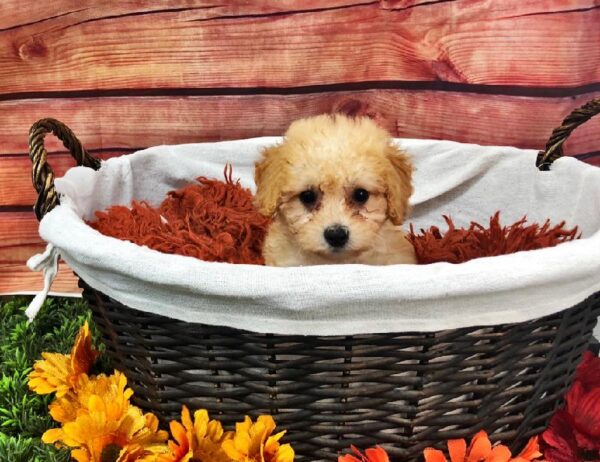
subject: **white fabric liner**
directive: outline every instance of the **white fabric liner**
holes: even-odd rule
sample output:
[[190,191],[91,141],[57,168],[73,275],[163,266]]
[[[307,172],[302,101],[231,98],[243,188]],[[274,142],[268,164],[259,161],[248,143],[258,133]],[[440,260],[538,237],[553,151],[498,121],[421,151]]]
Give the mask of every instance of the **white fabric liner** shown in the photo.
[[204,262],[190,257],[169,255],[103,235],[86,225],[83,219],[93,219],[93,212],[115,204],[129,205],[133,199],[159,204],[168,191],[184,186],[200,175],[222,179],[225,162],[233,164],[234,177],[239,177],[243,185],[254,189],[252,169],[262,147],[279,141],[278,136],[224,142],[155,147],[104,162],[98,172],[82,167],[73,168],[55,182],[62,204],[45,216],[40,225],[40,237],[58,248],[62,257],[88,284],[129,307],[186,321],[228,326],[263,333],[314,335],[342,335],[396,332],[427,331],[527,321],[571,307],[600,289],[600,170],[571,158],[558,159],[549,172],[539,172],[535,166],[536,151],[505,147],[488,147],[444,141],[398,139],[398,143],[412,156],[415,166],[412,222],[417,229],[437,225],[446,228],[441,214],[450,215],[458,227],[467,225],[473,220],[486,224],[493,213],[500,209],[502,224],[509,224],[527,214],[529,222],[543,223],[549,217],[554,224],[566,219],[568,226],[579,225],[583,239],[550,248],[497,257],[476,259],[459,265],[452,264],[371,266],[363,265],[335,265],[282,268]]

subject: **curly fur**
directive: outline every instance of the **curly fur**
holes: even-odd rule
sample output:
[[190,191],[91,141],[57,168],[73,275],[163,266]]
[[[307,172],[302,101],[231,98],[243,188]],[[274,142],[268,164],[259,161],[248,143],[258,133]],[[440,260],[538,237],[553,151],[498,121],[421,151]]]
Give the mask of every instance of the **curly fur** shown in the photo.
[[[388,133],[368,118],[351,118],[338,114],[317,116],[296,121],[289,127],[281,144],[264,149],[261,160],[256,164],[255,179],[257,187],[255,203],[259,211],[272,219],[267,235],[263,252],[267,265],[292,266],[335,263],[389,264],[402,263],[415,263],[414,251],[400,227],[409,211],[408,201],[412,191],[412,165],[407,155],[394,145]],[[335,225],[345,226],[349,231],[349,241],[343,249],[331,248],[323,237],[324,229]],[[307,207],[298,197],[305,190],[317,191],[318,199],[314,206]],[[369,198],[363,205],[352,200],[352,193],[357,187],[369,191]]]

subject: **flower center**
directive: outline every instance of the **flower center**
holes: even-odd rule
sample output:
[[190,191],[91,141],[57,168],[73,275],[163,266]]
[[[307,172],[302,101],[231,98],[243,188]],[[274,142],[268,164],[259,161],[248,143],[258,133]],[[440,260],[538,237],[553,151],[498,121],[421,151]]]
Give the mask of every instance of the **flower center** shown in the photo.
[[122,448],[115,444],[109,444],[102,450],[101,457],[101,462],[115,462],[118,458]]

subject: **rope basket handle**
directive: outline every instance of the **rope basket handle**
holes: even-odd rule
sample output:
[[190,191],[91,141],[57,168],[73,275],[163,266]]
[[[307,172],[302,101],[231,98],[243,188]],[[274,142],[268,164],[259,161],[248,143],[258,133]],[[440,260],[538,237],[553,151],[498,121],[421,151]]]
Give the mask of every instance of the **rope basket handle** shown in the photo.
[[32,162],[32,177],[33,185],[38,194],[34,209],[37,219],[41,221],[42,217],[60,203],[54,184],[55,175],[47,160],[48,153],[44,145],[44,138],[47,133],[52,133],[63,142],[65,147],[76,161],[77,166],[86,166],[98,171],[101,164],[100,160],[90,155],[70,129],[60,121],[50,118],[45,118],[34,123],[29,132],[29,155]]
[[600,98],[595,98],[582,106],[574,110],[565,118],[560,126],[554,129],[546,145],[545,150],[539,152],[536,161],[536,166],[542,171],[548,171],[552,163],[557,159],[563,155],[563,144],[568,138],[573,130],[594,116],[600,113]]

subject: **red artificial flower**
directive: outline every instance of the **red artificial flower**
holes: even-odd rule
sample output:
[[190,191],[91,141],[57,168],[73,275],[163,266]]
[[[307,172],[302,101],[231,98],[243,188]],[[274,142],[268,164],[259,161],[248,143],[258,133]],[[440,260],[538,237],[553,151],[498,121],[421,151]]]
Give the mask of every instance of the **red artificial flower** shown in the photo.
[[589,391],[596,388],[600,388],[600,357],[595,356],[591,351],[586,351],[583,356],[581,363],[577,367],[575,380],[581,383],[585,390]]
[[553,416],[548,427],[542,435],[542,446],[544,457],[550,462],[582,462],[583,460],[580,456],[576,439],[573,433],[573,426],[571,416],[564,410],[559,410]]
[[552,418],[548,428],[542,435],[544,454],[549,462],[576,462],[591,461],[600,462],[600,358],[587,351],[578,367],[573,385],[565,397],[566,405],[564,409],[557,411]]
[[572,417],[574,434],[579,446],[585,450],[592,451],[600,451],[600,387],[594,388],[586,391],[584,387],[580,381],[576,380],[572,387],[566,395],[566,411]]
[[352,450],[356,456],[347,454],[338,457],[338,462],[389,462],[389,457],[385,450],[379,446],[372,448],[367,449],[364,454],[360,452],[360,450],[354,446],[350,446]]

